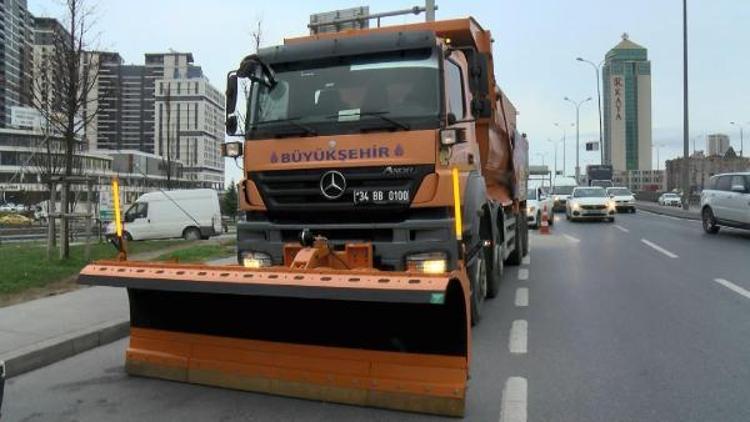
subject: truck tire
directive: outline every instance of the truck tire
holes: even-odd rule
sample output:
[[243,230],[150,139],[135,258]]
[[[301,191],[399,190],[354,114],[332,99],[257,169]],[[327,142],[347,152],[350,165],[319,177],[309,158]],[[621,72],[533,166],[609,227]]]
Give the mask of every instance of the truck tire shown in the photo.
[[496,297],[499,291],[500,282],[504,271],[504,255],[502,238],[496,238],[491,248],[485,248],[485,261],[488,263],[487,268],[487,297],[492,298]]
[[[511,265],[520,265],[522,260],[523,246],[521,239],[522,231],[521,225],[518,221],[515,226],[514,246],[514,250],[510,254],[506,260],[504,264]],[[520,219],[520,216],[515,217]]]
[[529,245],[528,238],[529,230],[528,225],[528,221],[525,215],[522,215],[521,232],[522,257],[527,256],[529,251]]
[[473,326],[478,324],[481,318],[482,305],[487,293],[487,266],[482,253],[478,253],[472,263],[468,268],[468,273],[471,291],[470,303],[471,309],[471,325]]

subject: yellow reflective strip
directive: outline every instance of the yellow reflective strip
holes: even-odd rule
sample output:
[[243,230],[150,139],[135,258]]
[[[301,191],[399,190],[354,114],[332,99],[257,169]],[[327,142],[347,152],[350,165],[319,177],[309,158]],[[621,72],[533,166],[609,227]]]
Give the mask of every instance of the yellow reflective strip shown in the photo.
[[115,218],[116,230],[116,234],[118,237],[122,237],[122,225],[120,209],[119,184],[118,178],[113,178],[112,183],[113,197]]
[[460,195],[459,188],[460,190],[459,179],[459,172],[457,167],[452,168],[453,193],[454,205],[455,233],[457,240],[462,240],[462,229],[461,210]]

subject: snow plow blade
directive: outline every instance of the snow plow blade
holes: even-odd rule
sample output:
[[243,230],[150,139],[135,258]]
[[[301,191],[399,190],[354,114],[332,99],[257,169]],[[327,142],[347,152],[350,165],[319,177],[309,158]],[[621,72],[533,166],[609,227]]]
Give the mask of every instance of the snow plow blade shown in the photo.
[[453,416],[463,416],[468,372],[469,323],[467,318],[466,283],[458,273],[434,275],[416,273],[357,270],[269,268],[251,269],[238,266],[215,266],[115,261],[100,261],[85,267],[79,275],[79,284],[127,287],[130,304],[131,334],[126,356],[126,369],[129,374],[317,400]]

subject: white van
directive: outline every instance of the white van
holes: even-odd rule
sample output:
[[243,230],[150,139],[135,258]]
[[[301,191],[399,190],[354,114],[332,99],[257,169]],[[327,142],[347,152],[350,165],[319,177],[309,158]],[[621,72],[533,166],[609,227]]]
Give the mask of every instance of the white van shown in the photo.
[[[222,223],[217,191],[210,189],[193,189],[189,190],[155,191],[144,194],[137,199],[124,214],[123,233],[127,240],[142,240],[176,238],[181,237],[187,240],[205,239],[221,233]],[[109,224],[107,228],[107,235],[114,234],[114,224]]]
[[552,182],[552,194],[554,202],[553,209],[555,211],[566,211],[566,203],[573,190],[577,185],[574,177],[555,177]]

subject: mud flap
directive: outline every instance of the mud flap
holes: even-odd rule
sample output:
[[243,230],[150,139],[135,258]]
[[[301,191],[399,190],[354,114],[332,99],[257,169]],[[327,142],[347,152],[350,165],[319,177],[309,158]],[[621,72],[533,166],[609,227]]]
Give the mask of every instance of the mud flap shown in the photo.
[[128,262],[100,262],[86,266],[79,276],[79,284],[127,287],[130,302],[131,336],[126,355],[126,369],[130,374],[318,400],[455,416],[463,416],[468,373],[469,337],[465,280],[450,275],[434,276],[422,274],[323,270],[290,272],[286,267],[262,270],[228,267]]

